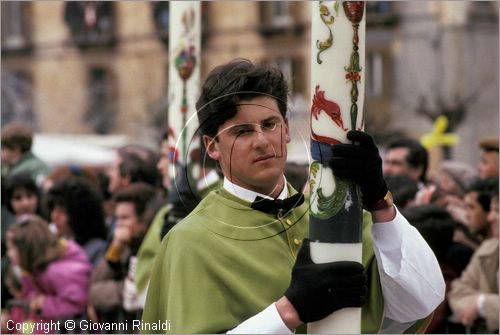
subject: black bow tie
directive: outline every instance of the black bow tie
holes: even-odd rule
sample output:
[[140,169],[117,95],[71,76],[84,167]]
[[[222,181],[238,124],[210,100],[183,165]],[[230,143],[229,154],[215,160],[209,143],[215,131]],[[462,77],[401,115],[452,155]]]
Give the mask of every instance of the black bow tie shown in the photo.
[[301,192],[283,200],[279,199],[268,199],[257,196],[253,203],[251,204],[251,208],[270,214],[276,215],[280,215],[284,214],[288,212],[294,208],[300,206],[304,201],[304,196]]

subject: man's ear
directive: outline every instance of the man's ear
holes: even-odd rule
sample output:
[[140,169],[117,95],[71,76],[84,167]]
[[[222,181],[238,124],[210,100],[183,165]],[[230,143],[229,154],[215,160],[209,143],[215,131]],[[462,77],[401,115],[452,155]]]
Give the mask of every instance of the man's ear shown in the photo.
[[290,133],[289,128],[288,120],[286,117],[284,121],[285,125],[284,130],[285,139],[286,143],[290,143],[291,141]]
[[210,158],[211,158],[218,161],[220,158],[220,152],[218,148],[218,144],[217,142],[214,138],[210,137],[207,135],[203,135],[203,142],[206,149],[206,151]]

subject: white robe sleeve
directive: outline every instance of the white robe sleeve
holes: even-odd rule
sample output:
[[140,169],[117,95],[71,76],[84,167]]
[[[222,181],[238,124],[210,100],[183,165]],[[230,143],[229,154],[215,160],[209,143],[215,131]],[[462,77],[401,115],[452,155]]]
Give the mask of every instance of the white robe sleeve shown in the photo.
[[[378,262],[381,283],[385,304],[385,322],[387,330],[394,328],[398,332],[403,331],[414,321],[426,317],[443,301],[445,292],[445,285],[438,262],[429,246],[418,232],[396,209],[397,213],[395,219],[389,222],[374,224],[372,230],[375,254]],[[276,308],[275,302],[261,312],[243,322],[227,333],[232,334],[251,333],[260,334],[294,334],[283,322]]]
[[396,217],[392,221],[381,223],[374,223],[372,230],[374,245],[374,251],[378,262],[378,266],[385,305],[385,317],[400,323],[404,323],[427,317],[443,300],[445,296],[445,284],[440,267],[434,254],[419,232],[412,226],[408,222],[396,208]]
[[261,312],[250,318],[246,320],[233,329],[227,332],[229,334],[294,334],[284,323],[280,316],[274,303],[273,303]]

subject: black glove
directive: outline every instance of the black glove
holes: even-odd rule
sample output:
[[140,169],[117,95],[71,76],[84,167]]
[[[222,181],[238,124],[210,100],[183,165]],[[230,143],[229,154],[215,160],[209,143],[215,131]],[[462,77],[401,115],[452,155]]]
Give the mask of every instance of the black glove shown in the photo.
[[384,198],[388,190],[383,176],[382,165],[382,160],[372,137],[368,134],[364,132],[351,130],[347,134],[347,139],[356,142],[360,144],[336,144],[332,146],[332,157],[329,163],[336,177],[354,180],[360,187],[362,192],[364,206],[369,208],[380,200]]
[[288,299],[297,311],[302,322],[306,323],[321,320],[335,311],[345,307],[360,307],[365,303],[367,294],[366,279],[363,265],[357,262],[345,261],[317,264],[313,263],[310,257],[309,240],[304,238],[302,247],[297,257],[292,273],[291,284],[284,294]]

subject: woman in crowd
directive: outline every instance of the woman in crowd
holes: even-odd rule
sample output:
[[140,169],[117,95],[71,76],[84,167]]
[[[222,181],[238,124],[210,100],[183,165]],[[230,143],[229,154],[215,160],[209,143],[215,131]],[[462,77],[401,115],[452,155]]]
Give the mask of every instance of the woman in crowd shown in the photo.
[[7,178],[5,187],[6,203],[7,208],[17,217],[18,217],[24,214],[40,214],[40,191],[31,175],[27,173],[20,173]]
[[58,236],[75,241],[84,249],[91,263],[95,265],[104,256],[107,246],[106,240],[105,216],[102,197],[98,189],[89,181],[82,177],[69,177],[56,183],[48,192],[46,202],[51,221],[56,226]]

